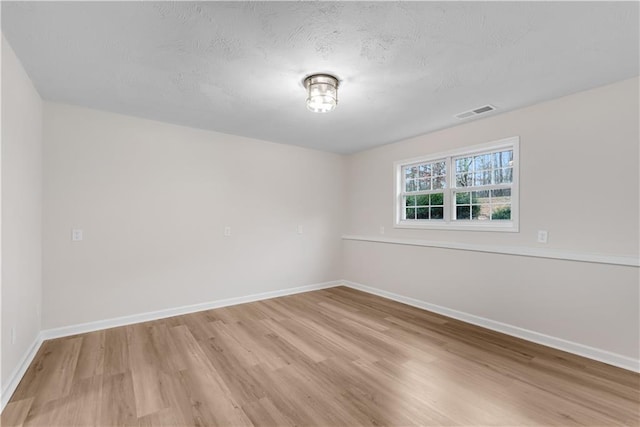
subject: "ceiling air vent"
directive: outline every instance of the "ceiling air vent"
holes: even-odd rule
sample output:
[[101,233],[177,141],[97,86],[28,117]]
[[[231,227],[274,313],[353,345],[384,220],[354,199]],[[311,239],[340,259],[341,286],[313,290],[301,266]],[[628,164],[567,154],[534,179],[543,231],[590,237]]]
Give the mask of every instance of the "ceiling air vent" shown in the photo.
[[456,118],[460,119],[464,119],[493,111],[497,108],[491,105],[486,105],[471,110],[460,113],[455,115]]

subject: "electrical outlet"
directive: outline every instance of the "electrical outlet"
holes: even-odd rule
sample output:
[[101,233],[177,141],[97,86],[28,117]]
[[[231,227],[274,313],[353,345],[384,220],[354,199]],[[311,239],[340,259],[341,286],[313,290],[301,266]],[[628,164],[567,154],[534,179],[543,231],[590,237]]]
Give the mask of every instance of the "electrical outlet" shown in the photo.
[[83,239],[83,230],[81,229],[72,229],[72,241],[82,241]]
[[11,328],[11,344],[15,344],[16,340],[16,330],[15,326]]
[[381,235],[385,234],[385,228],[384,226],[380,226],[379,231],[379,232]]
[[231,228],[230,226],[226,226],[224,229],[224,236],[231,236]]
[[548,241],[548,232],[545,230],[539,230],[538,233],[537,238],[537,242],[540,243],[547,243]]
[[303,227],[302,225],[298,225],[297,228],[297,233],[299,234],[303,234]]

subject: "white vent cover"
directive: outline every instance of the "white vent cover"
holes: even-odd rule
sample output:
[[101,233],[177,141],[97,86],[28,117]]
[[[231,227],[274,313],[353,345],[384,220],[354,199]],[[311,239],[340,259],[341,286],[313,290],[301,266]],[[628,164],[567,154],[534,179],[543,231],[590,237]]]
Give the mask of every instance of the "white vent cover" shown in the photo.
[[460,113],[455,115],[456,118],[460,119],[464,119],[493,111],[497,108],[491,105],[483,105],[485,106],[478,107],[471,110]]

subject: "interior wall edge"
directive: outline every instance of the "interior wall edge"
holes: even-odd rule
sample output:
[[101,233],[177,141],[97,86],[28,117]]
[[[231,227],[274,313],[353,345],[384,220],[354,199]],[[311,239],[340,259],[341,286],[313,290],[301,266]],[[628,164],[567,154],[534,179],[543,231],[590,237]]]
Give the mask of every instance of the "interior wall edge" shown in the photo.
[[635,372],[640,372],[640,359],[636,359],[615,353],[533,331],[471,314],[441,306],[351,281],[344,280],[343,285],[350,288],[365,292],[402,303],[439,314],[508,335],[584,357]]
[[1,74],[2,97],[1,104],[1,193],[2,219],[0,228],[2,252],[0,271],[1,290],[0,319],[1,330],[0,361],[0,399],[4,404],[5,392],[16,377],[21,379],[20,370],[28,366],[25,357],[38,349],[37,343],[42,325],[42,249],[43,139],[43,102],[41,97],[13,49],[2,32],[0,46],[2,67]]

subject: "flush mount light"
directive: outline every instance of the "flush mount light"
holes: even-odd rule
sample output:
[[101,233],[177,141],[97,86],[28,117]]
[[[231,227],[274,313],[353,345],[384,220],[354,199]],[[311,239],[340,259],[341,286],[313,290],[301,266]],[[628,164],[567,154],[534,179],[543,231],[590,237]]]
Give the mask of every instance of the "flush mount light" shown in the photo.
[[307,107],[311,112],[324,113],[332,111],[336,106],[338,101],[337,92],[339,82],[336,77],[326,74],[316,74],[306,77],[304,80],[304,86],[307,90],[307,97],[306,101]]

